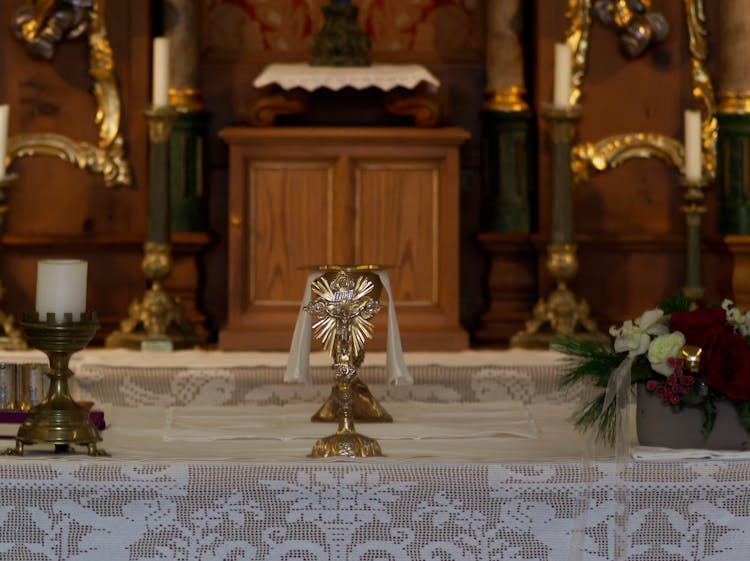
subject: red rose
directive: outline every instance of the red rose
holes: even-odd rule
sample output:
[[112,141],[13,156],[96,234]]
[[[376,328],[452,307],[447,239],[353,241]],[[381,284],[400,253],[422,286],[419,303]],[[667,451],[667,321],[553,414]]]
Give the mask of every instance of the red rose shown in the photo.
[[705,383],[720,395],[739,402],[750,401],[750,350],[742,336],[735,333],[722,333],[717,336],[714,344],[704,350],[704,355],[701,361],[700,369]]
[[679,331],[685,335],[686,344],[701,347],[705,353],[721,333],[732,333],[733,329],[726,323],[726,311],[721,308],[714,308],[706,309],[702,308],[688,312],[673,312],[670,316],[670,331]]

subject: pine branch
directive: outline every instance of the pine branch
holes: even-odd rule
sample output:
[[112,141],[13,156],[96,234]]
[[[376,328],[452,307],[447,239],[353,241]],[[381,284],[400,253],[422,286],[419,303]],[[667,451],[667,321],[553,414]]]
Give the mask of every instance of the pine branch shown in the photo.
[[574,426],[581,432],[586,432],[593,428],[596,430],[596,440],[610,446],[614,444],[616,433],[616,408],[614,400],[606,410],[603,409],[606,392],[602,392],[601,394],[578,410],[573,417]]
[[552,345],[552,349],[567,355],[567,370],[561,381],[561,386],[566,387],[588,378],[598,387],[606,387],[611,373],[625,359],[625,353],[617,353],[604,343],[591,341],[584,341],[573,338],[566,338]]

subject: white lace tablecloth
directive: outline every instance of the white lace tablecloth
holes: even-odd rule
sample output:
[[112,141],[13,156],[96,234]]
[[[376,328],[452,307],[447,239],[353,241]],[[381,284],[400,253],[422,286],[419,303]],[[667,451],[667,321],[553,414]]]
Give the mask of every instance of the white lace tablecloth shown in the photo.
[[[173,353],[139,353],[119,350],[91,350],[74,355],[71,366],[76,374],[71,381],[75,395],[81,399],[103,404],[136,406],[239,405],[247,404],[276,405],[304,402],[321,403],[329,394],[333,379],[329,356],[323,352],[311,354],[312,387],[299,384],[284,384],[282,380],[287,358],[286,353],[181,351]],[[415,380],[414,386],[392,386],[387,384],[385,353],[367,353],[360,375],[377,397],[388,400],[410,400],[449,403],[511,399],[528,404],[533,402],[566,403],[579,400],[591,392],[583,386],[564,391],[559,388],[559,379],[563,369],[562,356],[551,352],[517,351],[468,351],[456,353],[406,353],[405,360]],[[13,361],[12,356],[0,354],[0,360]],[[42,354],[37,360],[45,360]]]
[[315,66],[305,63],[273,63],[265,67],[253,82],[254,87],[259,88],[275,84],[286,90],[300,88],[309,91],[325,88],[336,91],[348,87],[359,90],[372,87],[387,91],[400,87],[412,89],[423,82],[436,89],[441,82],[426,68],[418,64],[375,64],[365,67],[349,67]]
[[[560,370],[559,357],[550,353],[473,353],[406,355],[417,382],[406,394],[382,401],[393,412],[397,422],[386,428],[360,423],[358,429],[383,439],[384,458],[348,461],[307,459],[314,435],[332,432],[333,424],[306,425],[306,438],[287,438],[289,427],[265,439],[253,423],[273,422],[281,411],[315,410],[306,396],[279,395],[282,383],[271,392],[245,380],[256,374],[274,379],[284,370],[275,355],[261,355],[260,364],[248,365],[246,353],[149,354],[87,350],[73,360],[76,377],[90,394],[113,396],[110,402],[98,401],[109,424],[101,446],[114,455],[110,458],[47,454],[32,450],[27,458],[7,457],[0,462],[0,559],[82,560],[445,561],[543,560],[548,561],[694,561],[744,561],[750,546],[750,461],[723,459],[698,460],[612,461],[604,450],[591,460],[585,452],[587,441],[571,429],[568,417],[574,405],[550,385]],[[420,438],[415,428],[431,415],[438,415],[429,438]],[[329,392],[330,372],[321,371],[323,396]],[[326,356],[313,356],[314,368],[328,369]],[[526,430],[513,433],[507,428],[526,419]],[[194,388],[164,399],[184,383]],[[380,358],[375,352],[365,360],[377,368]],[[475,431],[468,424],[474,413],[480,413]],[[214,372],[224,385],[211,386]],[[445,422],[449,412],[461,422]],[[157,395],[163,402],[145,405]]]

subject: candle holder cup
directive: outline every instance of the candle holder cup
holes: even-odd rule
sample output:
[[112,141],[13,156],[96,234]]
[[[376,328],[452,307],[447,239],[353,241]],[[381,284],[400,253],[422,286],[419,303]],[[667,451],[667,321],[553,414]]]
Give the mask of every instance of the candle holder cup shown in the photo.
[[6,455],[24,456],[24,446],[39,443],[53,443],[57,452],[68,452],[70,445],[85,445],[89,456],[107,456],[106,452],[96,447],[102,439],[99,432],[90,420],[88,409],[74,401],[70,394],[68,380],[73,374],[68,365],[72,354],[85,348],[100,326],[95,311],[82,314],[80,321],[73,321],[72,314],[65,314],[63,321],[57,321],[54,314],[47,314],[46,320],[41,320],[37,313],[24,315],[21,325],[31,346],[40,350],[47,355],[50,365],[47,375],[50,379],[50,385],[46,398],[40,403],[32,407],[17,434],[15,447],[7,450]]

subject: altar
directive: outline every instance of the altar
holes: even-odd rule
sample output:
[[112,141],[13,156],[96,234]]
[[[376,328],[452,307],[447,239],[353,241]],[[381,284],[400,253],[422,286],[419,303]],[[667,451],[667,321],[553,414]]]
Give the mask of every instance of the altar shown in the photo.
[[[385,354],[369,352],[362,377],[396,420],[393,424],[358,423],[358,430],[380,440],[385,457],[354,460],[307,459],[313,440],[332,431],[334,426],[307,420],[330,390],[329,356],[317,352],[310,357],[314,385],[282,384],[285,353],[230,353],[191,351],[170,353],[89,350],[73,355],[73,394],[104,411],[107,427],[102,433],[109,458],[44,453],[31,446],[28,458],[5,458],[0,464],[3,553],[10,558],[144,560],[148,559],[349,560],[501,559],[584,560],[742,559],[750,543],[750,459],[741,454],[677,460],[664,456],[647,461],[618,458],[573,430],[568,418],[578,402],[591,394],[585,386],[562,392],[557,385],[563,364],[556,353],[527,351],[470,351],[459,353],[407,353],[406,360],[415,381],[413,386],[386,386]],[[45,357],[32,353],[3,353],[1,361],[37,362]]]

